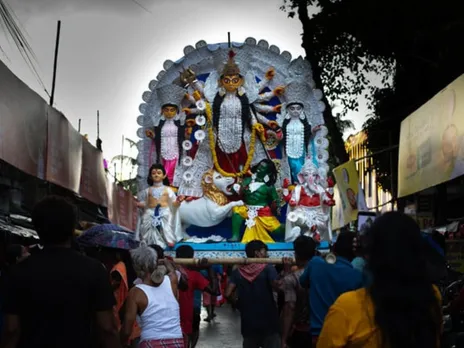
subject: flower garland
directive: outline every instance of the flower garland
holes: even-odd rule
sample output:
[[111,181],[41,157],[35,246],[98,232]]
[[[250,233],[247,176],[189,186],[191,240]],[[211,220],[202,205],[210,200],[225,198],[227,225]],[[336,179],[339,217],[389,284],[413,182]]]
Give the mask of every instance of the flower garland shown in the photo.
[[219,164],[216,151],[216,147],[213,129],[212,122],[213,124],[212,116],[212,112],[210,103],[206,103],[206,108],[205,110],[209,125],[208,126],[209,143],[214,165],[216,170],[222,175],[226,177],[232,177],[236,178],[239,177],[243,177],[249,170],[254,154],[256,138],[256,132],[259,124],[253,125],[251,133],[250,144],[246,162],[243,169],[238,173],[230,173],[223,170]]

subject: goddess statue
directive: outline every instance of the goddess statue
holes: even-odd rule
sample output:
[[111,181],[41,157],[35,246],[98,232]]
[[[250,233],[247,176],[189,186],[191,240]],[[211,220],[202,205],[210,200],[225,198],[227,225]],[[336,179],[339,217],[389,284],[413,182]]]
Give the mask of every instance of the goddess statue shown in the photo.
[[228,60],[219,77],[216,72],[211,74],[206,82],[204,90],[204,95],[207,101],[205,108],[184,109],[187,114],[198,113],[205,113],[210,124],[209,129],[209,147],[202,150],[212,153],[215,169],[223,175],[230,176],[244,175],[249,169],[250,165],[266,158],[265,150],[262,144],[255,139],[258,135],[260,140],[264,139],[264,124],[271,128],[276,126],[261,113],[280,112],[280,105],[273,107],[261,104],[276,96],[281,96],[285,91],[284,87],[276,87],[272,92],[260,93],[264,90],[266,82],[271,81],[275,73],[272,68],[268,70],[260,87],[256,82],[254,74],[250,72],[246,75],[242,74],[234,59],[235,55],[233,51],[230,51]]
[[156,90],[157,95],[160,105],[160,113],[156,113],[154,122],[155,126],[154,129],[145,129],[146,136],[153,140],[156,151],[156,163],[162,164],[166,171],[169,182],[173,182],[175,171],[181,157],[182,142],[185,134],[185,128],[184,123],[185,119],[185,115],[180,112],[180,105],[186,93],[184,89],[176,85],[167,85]]
[[159,245],[164,248],[168,246],[172,247],[184,237],[182,233],[180,217],[177,211],[182,199],[176,196],[174,192],[169,186],[169,182],[165,168],[159,164],[153,164],[150,168],[147,180],[149,187],[141,193],[137,207],[143,210],[136,237],[137,239],[145,241],[148,245],[155,244]]
[[[301,232],[308,234],[312,237],[320,235],[327,239],[324,234],[328,231],[329,215],[330,211],[326,207],[336,204],[327,191],[330,191],[322,181],[324,179],[318,169],[314,164],[311,159],[307,159],[298,176],[299,183],[291,192],[287,189],[289,185],[288,181],[284,183],[284,199],[289,205],[289,211],[287,215],[285,238],[286,242],[290,242],[296,239]],[[329,180],[329,184],[334,184]]]
[[287,160],[290,168],[292,183],[298,183],[297,177],[303,167],[305,160],[311,153],[311,137],[321,128],[320,124],[312,128],[304,109],[304,98],[308,96],[308,92],[309,86],[303,82],[292,82],[287,85],[285,93],[285,103],[283,106],[284,112],[278,115],[277,122],[282,129],[283,135],[282,140],[283,146],[284,160]]
[[240,184],[235,184],[233,189],[239,194],[243,196],[243,201],[246,205],[233,207],[232,224],[232,237],[230,241],[238,241],[242,224],[246,219],[246,229],[241,241],[243,243],[247,243],[253,240],[260,240],[266,243],[274,243],[274,240],[270,237],[269,233],[277,234],[283,231],[283,227],[278,220],[275,215],[280,205],[279,200],[279,196],[274,186],[277,178],[277,173],[273,160],[265,159],[260,162],[251,169],[252,175],[243,179]]

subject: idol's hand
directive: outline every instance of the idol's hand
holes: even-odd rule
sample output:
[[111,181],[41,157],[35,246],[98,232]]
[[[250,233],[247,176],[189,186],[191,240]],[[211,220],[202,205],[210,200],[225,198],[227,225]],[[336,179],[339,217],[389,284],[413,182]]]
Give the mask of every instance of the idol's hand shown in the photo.
[[187,127],[193,127],[197,124],[196,123],[195,119],[189,119],[185,121]]
[[192,109],[188,108],[183,108],[182,111],[183,112],[187,115],[185,116],[190,116],[192,113]]
[[261,124],[257,123],[256,125],[255,123],[255,128],[257,132],[261,134],[262,133],[264,132],[264,126]]
[[195,92],[194,90],[193,97],[196,101],[198,101],[202,99],[201,93],[200,92],[196,90]]
[[279,128],[279,124],[275,121],[270,121],[269,120],[268,125],[271,129],[275,130]]
[[154,139],[155,135],[153,130],[147,129],[145,131],[145,135],[149,138]]
[[269,81],[273,79],[274,78],[276,73],[274,68],[272,67],[270,68],[269,68],[265,74],[265,79]]
[[280,113],[282,108],[282,105],[280,104],[273,107],[273,112],[276,113]]
[[285,87],[283,86],[278,86],[280,87],[276,87],[273,91],[274,96],[278,97],[282,96],[285,92]]
[[288,178],[285,178],[283,182],[282,188],[283,187],[285,189],[286,189],[290,186],[290,182]]

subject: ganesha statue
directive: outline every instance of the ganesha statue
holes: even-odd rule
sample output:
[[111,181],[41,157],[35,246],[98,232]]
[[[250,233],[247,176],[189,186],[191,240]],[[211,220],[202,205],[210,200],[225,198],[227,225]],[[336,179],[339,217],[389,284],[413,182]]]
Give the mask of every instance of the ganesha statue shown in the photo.
[[324,183],[325,177],[325,173],[317,168],[311,160],[307,160],[298,175],[299,184],[295,186],[291,192],[288,189],[288,181],[284,186],[284,198],[289,205],[289,210],[287,215],[286,224],[285,240],[288,242],[295,240],[301,233],[312,237],[316,239],[330,239],[328,235],[329,229],[329,221],[330,211],[329,207],[336,204],[330,194],[331,190],[330,185],[334,185],[330,179]]
[[260,162],[251,169],[251,176],[245,177],[240,184],[234,185],[234,190],[243,197],[244,205],[233,208],[232,223],[232,236],[231,241],[238,241],[240,238],[240,230],[244,221],[246,226],[244,234],[241,240],[242,243],[247,243],[253,240],[260,240],[266,243],[273,243],[274,241],[270,234],[279,234],[283,229],[279,221],[276,216],[279,206],[279,196],[274,186],[277,177],[277,173],[273,160],[265,159]]

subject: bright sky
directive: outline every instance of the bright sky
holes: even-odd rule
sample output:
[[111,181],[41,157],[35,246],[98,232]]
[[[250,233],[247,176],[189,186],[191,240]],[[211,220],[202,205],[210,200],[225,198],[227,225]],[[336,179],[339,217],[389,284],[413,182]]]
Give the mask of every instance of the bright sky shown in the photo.
[[[155,78],[167,59],[176,60],[183,56],[183,48],[202,40],[211,43],[227,41],[227,32],[231,32],[233,41],[240,42],[249,37],[264,39],[297,57],[304,54],[301,44],[301,25],[298,19],[289,19],[285,13],[279,10],[283,0],[136,0],[151,13],[144,10],[131,0],[7,0],[29,37],[29,41],[38,59],[41,77],[50,93],[51,88],[53,61],[57,20],[62,20],[62,26],[55,103],[55,107],[63,112],[74,126],[78,129],[78,120],[82,118],[81,133],[89,135],[89,140],[95,145],[96,133],[96,112],[100,109],[100,134],[106,159],[121,153],[122,135],[137,141],[136,131],[139,126],[135,123],[142,94],[148,87],[149,81]],[[47,96],[24,62],[13,44],[9,44],[0,26],[0,45],[5,48],[6,56],[0,52],[0,58],[17,76],[48,101]],[[348,115],[359,130],[365,118],[365,107],[362,112]]]

